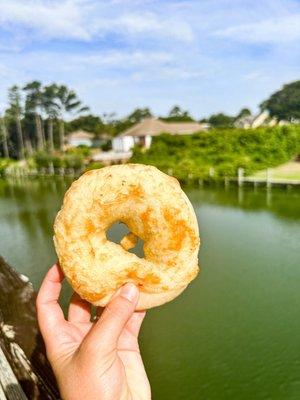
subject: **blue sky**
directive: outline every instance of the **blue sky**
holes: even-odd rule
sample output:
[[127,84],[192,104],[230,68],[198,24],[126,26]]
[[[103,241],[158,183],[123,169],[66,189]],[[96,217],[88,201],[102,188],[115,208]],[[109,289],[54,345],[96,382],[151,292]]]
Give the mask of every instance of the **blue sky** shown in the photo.
[[22,85],[29,80],[37,79],[47,83],[55,81],[67,84],[76,90],[85,103],[90,106],[93,113],[99,114],[115,111],[120,117],[137,107],[149,106],[157,115],[167,113],[173,104],[177,104],[189,110],[197,119],[216,112],[237,113],[240,108],[247,106],[256,111],[257,105],[285,83],[300,78],[300,1],[290,0],[107,0],[50,0],[26,0],[0,0],[0,112],[5,108],[7,87],[15,83]]

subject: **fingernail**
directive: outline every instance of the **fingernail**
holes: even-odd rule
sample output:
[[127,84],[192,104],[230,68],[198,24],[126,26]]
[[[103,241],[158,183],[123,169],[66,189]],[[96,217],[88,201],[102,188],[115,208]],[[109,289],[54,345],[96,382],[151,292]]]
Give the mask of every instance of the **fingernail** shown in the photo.
[[136,298],[138,294],[138,290],[136,286],[132,283],[126,283],[125,285],[121,287],[120,294],[121,296],[125,298],[131,302],[133,302]]

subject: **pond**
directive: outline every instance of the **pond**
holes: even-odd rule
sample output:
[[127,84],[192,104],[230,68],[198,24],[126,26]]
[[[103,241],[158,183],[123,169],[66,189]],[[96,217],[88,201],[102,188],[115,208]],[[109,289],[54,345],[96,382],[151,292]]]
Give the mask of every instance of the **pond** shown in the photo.
[[[193,204],[199,221],[202,243],[200,254],[201,274],[179,298],[168,304],[149,311],[143,326],[141,337],[141,349],[151,384],[154,399],[191,400],[242,400],[297,400],[300,394],[300,315],[300,191],[296,190],[209,187],[201,189],[185,189]],[[11,265],[30,278],[37,290],[46,271],[56,258],[52,242],[52,223],[70,180],[46,178],[41,179],[23,180],[0,180],[0,252]],[[70,291],[68,287],[64,288],[63,303],[67,302]]]

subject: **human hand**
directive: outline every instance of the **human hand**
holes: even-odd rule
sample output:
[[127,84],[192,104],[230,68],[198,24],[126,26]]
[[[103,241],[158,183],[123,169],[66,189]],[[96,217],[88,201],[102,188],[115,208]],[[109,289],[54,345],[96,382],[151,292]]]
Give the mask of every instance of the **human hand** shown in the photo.
[[104,310],[100,318],[95,322],[90,322],[90,304],[83,300],[76,294],[72,296],[68,313],[68,320],[66,320],[58,302],[64,276],[62,271],[58,265],[54,265],[48,272],[42,284],[37,297],[37,312],[40,329],[46,345],[47,355],[56,376],[61,395],[64,400],[147,400],[151,399],[150,387],[140,354],[137,337],[146,312],[135,312],[139,294],[135,285],[128,283],[119,290]]

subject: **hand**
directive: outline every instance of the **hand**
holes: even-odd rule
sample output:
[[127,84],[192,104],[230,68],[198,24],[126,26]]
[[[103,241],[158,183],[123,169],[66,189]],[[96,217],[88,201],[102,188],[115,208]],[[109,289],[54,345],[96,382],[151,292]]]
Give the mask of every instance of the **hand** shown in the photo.
[[61,395],[64,400],[147,400],[151,399],[150,387],[140,353],[137,339],[141,324],[146,312],[134,312],[138,300],[139,292],[135,285],[128,283],[118,291],[105,309],[97,322],[91,323],[90,305],[76,294],[72,296],[68,313],[68,320],[66,320],[58,302],[61,289],[61,284],[64,277],[62,271],[58,265],[54,265],[48,272],[40,288],[37,299],[37,310],[39,326],[46,345],[47,355],[56,376]]

